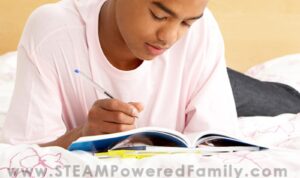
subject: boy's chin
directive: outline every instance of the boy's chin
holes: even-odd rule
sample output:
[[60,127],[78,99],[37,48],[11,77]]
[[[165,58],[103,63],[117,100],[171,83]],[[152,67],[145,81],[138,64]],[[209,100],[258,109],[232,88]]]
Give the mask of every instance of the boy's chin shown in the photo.
[[155,56],[151,55],[144,55],[140,57],[137,57],[142,60],[149,61],[150,61],[156,58],[158,55]]

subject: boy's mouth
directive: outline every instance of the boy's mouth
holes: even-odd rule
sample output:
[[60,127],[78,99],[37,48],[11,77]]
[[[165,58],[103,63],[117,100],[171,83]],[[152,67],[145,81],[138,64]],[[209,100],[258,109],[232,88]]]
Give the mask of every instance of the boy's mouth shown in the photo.
[[152,45],[148,43],[145,43],[146,48],[150,54],[155,55],[159,55],[166,51],[167,49],[168,48],[163,48],[158,46]]

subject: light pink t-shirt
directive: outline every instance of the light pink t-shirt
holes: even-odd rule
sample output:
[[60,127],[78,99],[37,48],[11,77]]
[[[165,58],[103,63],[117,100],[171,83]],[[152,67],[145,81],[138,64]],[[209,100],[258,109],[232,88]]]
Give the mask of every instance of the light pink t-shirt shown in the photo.
[[150,61],[144,61],[136,70],[126,71],[120,70],[111,65],[104,55],[98,39],[98,15],[104,0],[64,0],[57,3],[43,6],[34,11],[27,23],[18,48],[18,55],[17,78],[14,94],[4,127],[4,135],[9,143],[42,143],[54,140],[69,130],[80,126],[86,122],[88,111],[96,100],[107,97],[74,73],[74,69],[79,69],[112,94],[116,98],[126,102],[134,101],[143,103],[144,109],[137,122],[137,127],[155,126],[173,129],[183,133],[188,134],[209,130],[215,130],[235,133],[237,128],[237,118],[234,101],[225,65],[223,40],[216,22],[209,10],[205,10],[204,16],[191,27],[186,35],[171,48],[163,54]]

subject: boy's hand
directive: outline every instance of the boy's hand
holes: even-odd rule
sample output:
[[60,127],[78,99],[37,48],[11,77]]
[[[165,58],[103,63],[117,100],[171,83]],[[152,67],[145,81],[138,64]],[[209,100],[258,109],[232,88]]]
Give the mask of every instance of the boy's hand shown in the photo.
[[82,128],[82,136],[95,135],[114,133],[135,129],[136,128],[135,123],[138,118],[139,112],[143,111],[143,104],[134,102],[126,103],[122,102],[116,99],[104,99],[102,100],[97,100],[93,105],[89,112],[88,116],[88,120]]

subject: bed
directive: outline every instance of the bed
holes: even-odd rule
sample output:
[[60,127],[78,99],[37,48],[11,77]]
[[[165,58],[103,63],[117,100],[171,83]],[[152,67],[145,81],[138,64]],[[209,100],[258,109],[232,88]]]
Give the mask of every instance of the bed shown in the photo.
[[[252,117],[247,117],[239,119],[239,125],[244,136],[257,142],[274,147],[271,150],[258,152],[250,152],[244,151],[240,152],[219,154],[212,156],[205,156],[190,154],[163,155],[141,159],[122,159],[118,158],[104,159],[98,159],[87,153],[83,152],[70,152],[58,147],[52,147],[42,148],[36,145],[18,145],[12,146],[3,142],[1,131],[5,115],[8,108],[14,85],[16,65],[16,52],[11,52],[4,55],[0,56],[0,164],[0,177],[97,177],[101,176],[106,177],[291,177],[295,178],[300,177],[300,114],[293,114],[287,113],[273,117],[264,117],[260,116]],[[267,81],[281,82],[292,86],[300,92],[300,54],[295,54],[274,59],[262,64],[255,66],[247,71],[246,74],[259,79]]]

